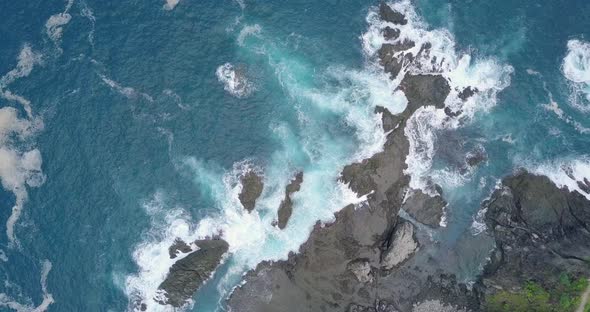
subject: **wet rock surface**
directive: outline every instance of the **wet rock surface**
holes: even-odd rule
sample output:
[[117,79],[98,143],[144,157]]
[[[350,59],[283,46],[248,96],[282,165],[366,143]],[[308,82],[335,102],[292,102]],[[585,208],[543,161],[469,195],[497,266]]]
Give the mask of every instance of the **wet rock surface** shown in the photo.
[[179,253],[187,253],[193,250],[191,248],[186,242],[178,238],[177,238],[174,243],[174,244],[169,247],[169,251],[170,259],[172,259],[176,258]]
[[413,218],[420,223],[433,227],[439,227],[444,213],[443,209],[447,204],[443,197],[439,195],[433,196],[426,194],[420,190],[416,190],[410,194],[404,203],[402,208]]
[[229,246],[224,240],[213,239],[215,240],[201,240],[195,241],[195,245],[200,249],[192,252],[172,265],[166,278],[160,285],[161,296],[154,299],[159,303],[165,305],[171,305],[174,307],[181,307],[189,300],[205,281],[208,280],[220,263],[223,256],[227,251]]
[[496,248],[486,268],[483,279],[483,291],[488,295],[494,293],[500,289],[509,290],[517,289],[529,281],[533,281],[549,289],[559,283],[560,276],[565,273],[575,277],[590,276],[590,266],[586,263],[590,256],[590,201],[577,192],[570,192],[566,189],[560,189],[546,177],[534,175],[523,171],[515,175],[504,179],[502,185],[483,206],[488,209],[485,216],[488,229],[496,241]]
[[[580,194],[557,188],[549,179],[524,173],[503,179],[504,188],[497,191],[484,204],[488,239],[495,240],[496,247],[484,272],[470,288],[440,266],[440,260],[426,253],[430,244],[427,235],[418,237],[418,229],[424,225],[434,228],[439,225],[446,202],[440,193],[434,197],[409,189],[409,177],[404,174],[409,147],[404,131],[408,119],[422,106],[433,106],[442,110],[451,87],[442,75],[406,73],[401,69],[415,58],[404,52],[415,44],[385,44],[378,53],[381,64],[393,79],[403,72],[400,87],[408,100],[406,110],[394,116],[385,107],[377,107],[375,112],[380,114],[387,137],[382,151],[363,161],[345,166],[339,179],[359,195],[367,195],[367,201],[358,207],[350,205],[335,214],[335,221],[330,224],[316,224],[307,242],[302,245],[297,254],[290,254],[287,260],[261,263],[245,276],[245,284],[237,288],[228,300],[229,310],[235,312],[264,311],[356,311],[360,312],[427,311],[483,311],[487,297],[499,289],[514,289],[529,278],[553,281],[561,270],[580,275],[590,273],[582,260],[590,257],[590,203]],[[382,19],[398,25],[408,23],[404,16],[382,3],[379,10]],[[467,87],[458,96],[466,101],[479,90]],[[475,167],[486,158],[475,157],[459,160]],[[413,223],[398,216],[402,207],[417,223]],[[383,36],[396,36],[391,30],[383,30]],[[461,114],[449,111],[449,118]],[[425,46],[423,54],[431,47]]]
[[242,189],[239,195],[239,199],[245,209],[250,212],[254,209],[256,201],[262,193],[263,189],[263,184],[262,177],[252,171],[250,171],[241,177]]
[[293,180],[286,186],[285,193],[285,198],[282,200],[278,210],[278,222],[277,224],[280,229],[284,229],[286,226],[291,216],[293,207],[293,203],[291,197],[292,194],[299,191],[303,180],[303,172],[298,172]]

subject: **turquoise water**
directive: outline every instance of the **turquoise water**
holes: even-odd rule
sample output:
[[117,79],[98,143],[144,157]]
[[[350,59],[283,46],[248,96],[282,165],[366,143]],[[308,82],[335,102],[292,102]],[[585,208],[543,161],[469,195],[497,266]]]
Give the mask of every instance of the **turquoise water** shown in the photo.
[[[335,180],[344,165],[377,152],[384,140],[373,106],[382,105],[397,113],[406,106],[402,95],[389,92],[396,86],[380,73],[363,41],[370,29],[367,17],[377,2],[353,1],[180,1],[172,11],[164,8],[165,1],[103,2],[105,1],[70,1],[1,2],[0,7],[0,74],[2,78],[0,108],[0,176],[3,186],[0,196],[0,248],[4,259],[0,263],[0,310],[30,311],[40,306],[48,311],[124,311],[132,308],[133,299],[151,296],[168,268],[166,248],[175,237],[190,239],[222,232],[232,252],[210,282],[195,296],[194,312],[223,309],[222,302],[244,271],[265,259],[281,259],[305,240],[315,220],[330,221],[333,212],[358,199]],[[541,172],[550,170],[561,184],[560,167],[573,164],[576,177],[588,174],[590,120],[584,96],[590,79],[584,80],[584,57],[575,65],[577,76],[565,76],[563,64],[570,40],[590,40],[590,4],[581,1],[507,2],[414,1],[413,6],[427,29],[448,29],[458,55],[472,55],[471,72],[478,73],[476,64],[492,64],[487,70],[495,87],[494,70],[510,81],[498,91],[488,109],[474,109],[473,120],[456,128],[435,130],[433,165],[422,173],[440,183],[448,199],[447,226],[437,234],[447,247],[459,246],[466,236],[471,236],[480,201],[490,194],[498,179],[521,166]],[[253,215],[244,214],[237,201],[239,173],[250,167],[264,172],[265,190]],[[284,232],[271,226],[286,183],[297,170],[304,170],[304,185],[295,198],[294,216]],[[488,160],[468,174],[458,174],[464,154],[476,148],[484,148]],[[247,80],[243,89],[215,75],[226,62]],[[6,233],[12,207],[21,201],[22,210],[11,239]],[[453,269],[468,277],[480,263],[467,261]],[[14,79],[7,79],[14,68],[22,69]],[[151,303],[149,310],[166,309]]]

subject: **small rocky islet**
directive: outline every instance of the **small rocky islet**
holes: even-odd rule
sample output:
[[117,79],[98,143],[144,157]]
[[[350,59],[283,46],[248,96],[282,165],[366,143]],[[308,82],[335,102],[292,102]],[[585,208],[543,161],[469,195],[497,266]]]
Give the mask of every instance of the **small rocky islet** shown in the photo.
[[[446,201],[440,188],[434,184],[431,194],[409,188],[409,176],[404,173],[410,145],[404,131],[407,121],[420,107],[429,106],[444,110],[448,118],[459,118],[462,111],[453,111],[444,104],[451,90],[447,78],[437,74],[414,74],[401,71],[418,56],[403,52],[415,46],[414,42],[404,41],[396,44],[384,43],[378,52],[379,62],[392,79],[401,79],[400,88],[405,94],[409,104],[401,114],[393,115],[385,107],[377,107],[375,113],[380,114],[387,140],[382,151],[363,161],[345,166],[339,179],[360,196],[367,195],[366,205],[360,210],[350,204],[335,214],[335,222],[326,225],[316,224],[308,240],[284,261],[260,263],[256,269],[246,274],[244,284],[236,288],[227,302],[228,309],[235,312],[262,311],[347,311],[351,312],[444,311],[563,311],[564,299],[570,300],[569,310],[573,310],[580,294],[588,284],[585,278],[590,276],[590,201],[582,194],[558,187],[546,177],[520,170],[502,179],[499,187],[482,205],[483,221],[495,246],[482,272],[471,285],[463,284],[456,276],[418,259],[431,242],[420,241],[415,224],[434,229],[442,222]],[[187,254],[172,266],[165,281],[160,286],[163,296],[158,302],[178,307],[184,305],[219,265],[229,245],[219,238],[192,242],[196,249],[178,239],[170,248],[170,257]],[[241,177],[242,191],[238,196],[246,212],[252,212],[264,188],[262,176],[252,170]],[[286,227],[293,210],[292,195],[300,190],[304,174],[298,171],[285,188],[285,194],[278,211],[276,224],[280,230]],[[379,13],[381,19],[396,25],[407,25],[407,17],[381,2]],[[486,160],[485,151],[475,150],[465,158],[465,171]],[[382,31],[385,39],[396,39],[401,35],[398,29],[387,26]],[[478,92],[476,87],[468,87],[457,94],[464,102]],[[590,181],[578,181],[581,190],[590,190]],[[412,220],[400,218],[400,210],[404,211]],[[425,44],[419,53],[428,53],[430,46]]]

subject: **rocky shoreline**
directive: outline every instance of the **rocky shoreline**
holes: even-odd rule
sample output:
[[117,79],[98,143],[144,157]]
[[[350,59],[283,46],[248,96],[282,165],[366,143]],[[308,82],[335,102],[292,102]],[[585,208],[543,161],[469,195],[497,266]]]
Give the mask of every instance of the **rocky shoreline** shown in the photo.
[[[432,264],[435,259],[418,255],[423,252],[413,224],[398,216],[401,208],[417,222],[428,227],[439,227],[446,202],[438,186],[433,186],[436,196],[409,189],[409,178],[404,172],[409,143],[404,132],[407,120],[422,106],[444,109],[449,119],[461,115],[445,107],[444,102],[450,91],[447,79],[440,75],[420,75],[405,73],[400,85],[408,100],[408,106],[402,114],[394,115],[381,106],[375,110],[382,116],[383,129],[388,135],[383,151],[361,162],[345,166],[340,179],[360,196],[367,195],[367,203],[362,207],[347,206],[336,214],[334,223],[325,225],[316,224],[307,242],[301,246],[298,254],[290,254],[287,261],[264,262],[245,276],[245,284],[237,288],[228,301],[229,310],[236,312],[261,311],[380,311],[520,311],[507,299],[502,299],[502,294],[516,294],[532,282],[544,289],[553,289],[564,275],[572,279],[590,276],[590,203],[583,195],[556,187],[548,178],[520,172],[503,180],[502,186],[482,206],[489,235],[496,245],[482,274],[472,286],[463,284],[453,275]],[[384,44],[378,52],[380,63],[393,80],[418,56],[402,52],[415,46],[413,42],[405,41],[400,44]],[[407,21],[402,14],[381,3],[379,12],[381,19],[403,26]],[[469,156],[466,162],[471,167],[486,159],[484,153]],[[459,93],[459,98],[465,100],[479,91],[476,87],[469,87]],[[385,38],[398,38],[399,31],[388,26],[382,31]],[[428,53],[430,46],[425,44],[419,53]],[[551,297],[545,304],[556,304]]]
[[[345,166],[339,179],[359,196],[366,196],[367,200],[360,208],[350,204],[335,214],[335,221],[330,224],[316,224],[307,241],[284,261],[260,263],[256,269],[246,274],[244,284],[236,288],[227,302],[228,310],[235,312],[294,311],[348,311],[352,312],[425,311],[529,311],[531,284],[549,294],[540,298],[549,307],[563,302],[549,290],[562,288],[565,275],[569,281],[590,276],[590,201],[580,194],[559,188],[547,178],[520,171],[503,179],[501,186],[482,205],[488,238],[495,246],[481,274],[473,284],[467,285],[459,281],[426,251],[435,242],[420,235],[420,228],[435,229],[443,223],[446,204],[441,188],[433,184],[428,193],[410,188],[410,177],[404,172],[410,144],[405,132],[407,123],[417,110],[430,106],[443,111],[448,119],[460,118],[462,113],[444,106],[451,91],[449,81],[441,74],[417,74],[403,69],[415,64],[422,54],[428,54],[432,45],[424,43],[416,56],[407,51],[417,44],[406,40],[395,44],[384,43],[378,52],[379,63],[392,79],[400,79],[399,90],[403,91],[408,101],[406,109],[395,116],[383,107],[377,107],[375,113],[380,115],[387,138],[382,151],[363,161]],[[196,242],[198,250],[179,240],[170,248],[170,257],[174,258],[180,253],[190,253],[175,263],[160,288],[165,296],[159,303],[181,307],[217,267],[228,248],[224,241],[212,239]],[[241,177],[242,189],[239,198],[244,208],[251,213],[264,187],[262,176],[249,171]],[[287,226],[293,207],[291,195],[299,191],[305,172],[298,172],[286,186],[275,224],[281,229]],[[409,23],[404,15],[381,2],[379,13],[380,19],[399,26]],[[465,158],[465,166],[473,167],[486,160],[485,150],[477,150]],[[384,39],[397,39],[401,30],[387,26],[381,30]],[[458,98],[464,101],[479,92],[474,86],[458,91]],[[577,182],[590,190],[590,183],[586,180]],[[521,294],[529,299],[519,301]],[[571,296],[575,302],[575,291]]]

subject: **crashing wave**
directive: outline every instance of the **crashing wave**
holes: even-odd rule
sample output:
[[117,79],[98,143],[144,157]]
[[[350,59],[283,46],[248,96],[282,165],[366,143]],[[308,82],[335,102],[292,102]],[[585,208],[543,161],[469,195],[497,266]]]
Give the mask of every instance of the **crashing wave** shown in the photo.
[[570,98],[570,103],[578,109],[584,112],[590,112],[590,43],[573,39],[575,40],[569,40],[567,44],[568,51],[563,60],[562,67],[563,74],[567,80],[569,80],[572,91]]
[[566,187],[571,192],[576,191],[590,200],[590,159],[588,156],[584,156],[577,159],[557,160],[537,165],[524,166],[533,173],[546,176],[554,182],[560,188]]
[[224,89],[232,95],[239,98],[244,97],[250,94],[253,90],[253,86],[247,79],[245,75],[244,69],[240,67],[236,68],[231,63],[225,63],[217,68],[216,75],[219,81],[224,85]]
[[[404,1],[389,3],[391,7],[405,16],[408,21],[403,25],[395,24],[381,20],[377,11],[372,10],[368,15],[369,30],[362,35],[364,51],[371,57],[376,57],[383,44],[406,45],[410,42],[414,44],[407,49],[397,52],[396,56],[401,58],[405,55],[414,55],[413,61],[404,63],[401,68],[401,72],[396,76],[396,80],[401,80],[406,73],[415,74],[439,74],[448,79],[451,90],[445,101],[445,109],[437,109],[433,107],[422,107],[408,120],[405,132],[410,142],[410,150],[406,162],[408,166],[405,172],[411,176],[410,188],[419,189],[434,195],[429,186],[433,183],[452,186],[461,184],[461,175],[452,173],[447,170],[432,170],[432,163],[436,148],[437,134],[444,129],[456,129],[473,120],[476,113],[486,111],[495,106],[497,94],[510,84],[510,76],[513,71],[511,66],[502,64],[492,59],[474,59],[468,54],[459,54],[455,49],[455,41],[451,33],[445,29],[430,30],[428,26],[416,12],[410,1]],[[386,28],[397,30],[399,34],[390,39],[385,39],[383,33]],[[467,90],[475,91],[467,97],[461,93]],[[457,118],[447,118],[453,114]]]

